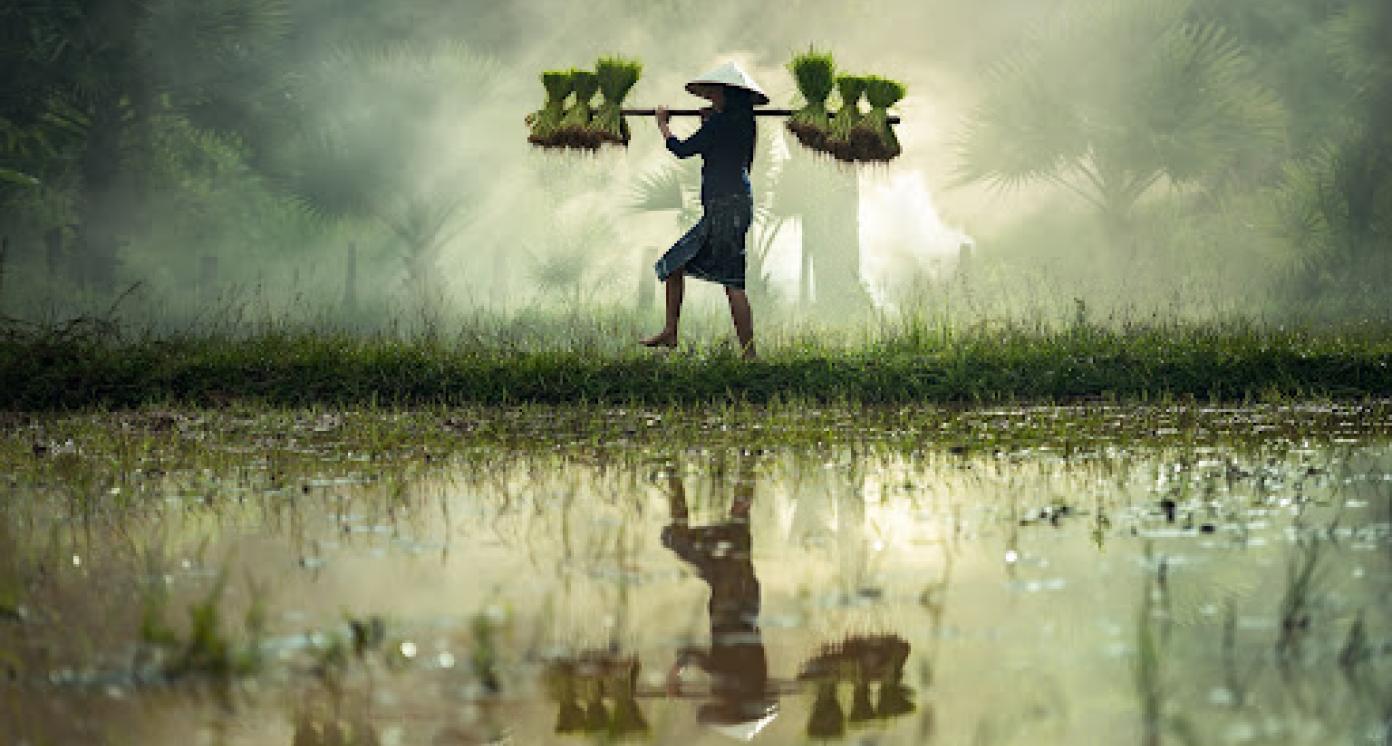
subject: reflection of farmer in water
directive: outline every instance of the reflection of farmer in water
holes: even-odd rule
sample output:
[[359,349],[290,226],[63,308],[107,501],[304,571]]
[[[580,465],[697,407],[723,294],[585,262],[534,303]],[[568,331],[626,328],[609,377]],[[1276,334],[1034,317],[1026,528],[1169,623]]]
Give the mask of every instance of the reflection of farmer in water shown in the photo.
[[760,610],[760,587],[752,565],[749,512],[753,498],[752,461],[743,461],[726,522],[708,526],[689,527],[684,485],[676,474],[669,476],[672,523],[662,533],[663,544],[695,568],[699,576],[710,585],[710,648],[681,650],[667,677],[668,695],[680,694],[680,671],[693,664],[710,675],[710,701],[701,707],[697,717],[702,724],[733,737],[748,741],[777,716],[777,701],[769,684],[766,659],[758,618]]

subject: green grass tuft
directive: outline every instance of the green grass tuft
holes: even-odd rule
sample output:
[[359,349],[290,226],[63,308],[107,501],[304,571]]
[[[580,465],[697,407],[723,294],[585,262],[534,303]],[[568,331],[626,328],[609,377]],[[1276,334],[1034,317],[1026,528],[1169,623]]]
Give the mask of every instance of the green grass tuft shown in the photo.
[[1392,329],[1361,326],[1350,331],[1281,329],[1244,324],[1173,323],[1106,328],[1087,325],[1056,330],[988,323],[965,330],[927,328],[908,323],[844,339],[779,335],[775,328],[763,331],[760,361],[745,363],[727,346],[686,348],[662,355],[637,347],[618,326],[586,339],[581,331],[520,339],[508,331],[462,329],[457,339],[366,336],[321,330],[273,331],[235,337],[219,335],[133,338],[105,335],[55,340],[41,333],[0,337],[0,410],[45,410],[90,407],[133,407],[155,403],[221,404],[237,400],[281,405],[420,404],[610,403],[697,404],[728,401],[757,403],[791,398],[869,403],[1063,401],[1091,398],[1151,399],[1172,396],[1231,401],[1289,397],[1384,397],[1392,394]]

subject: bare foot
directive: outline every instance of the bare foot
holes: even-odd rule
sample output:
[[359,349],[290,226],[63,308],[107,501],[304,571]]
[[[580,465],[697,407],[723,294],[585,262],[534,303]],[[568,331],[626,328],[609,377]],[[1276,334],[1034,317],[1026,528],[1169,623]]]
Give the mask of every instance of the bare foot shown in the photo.
[[668,332],[664,331],[654,336],[640,340],[641,344],[648,347],[662,347],[673,348],[677,346],[677,334],[674,332]]

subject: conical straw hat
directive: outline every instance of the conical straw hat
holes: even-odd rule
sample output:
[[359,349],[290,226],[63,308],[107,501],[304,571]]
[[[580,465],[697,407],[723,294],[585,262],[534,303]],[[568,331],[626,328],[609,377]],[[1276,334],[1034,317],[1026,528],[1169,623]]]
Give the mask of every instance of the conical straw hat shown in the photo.
[[768,699],[757,699],[747,702],[708,704],[698,710],[698,720],[703,726],[728,738],[739,741],[750,742],[779,715],[779,708],[776,701]]
[[777,717],[777,713],[772,713],[760,718],[739,723],[719,724],[707,724],[708,728],[730,739],[745,742],[750,742],[767,726]]
[[752,94],[751,99],[755,105],[769,104],[769,98],[747,73],[734,62],[726,62],[691,81],[686,86],[687,91],[698,96],[702,96],[701,87],[712,85],[724,85],[743,89],[748,91]]

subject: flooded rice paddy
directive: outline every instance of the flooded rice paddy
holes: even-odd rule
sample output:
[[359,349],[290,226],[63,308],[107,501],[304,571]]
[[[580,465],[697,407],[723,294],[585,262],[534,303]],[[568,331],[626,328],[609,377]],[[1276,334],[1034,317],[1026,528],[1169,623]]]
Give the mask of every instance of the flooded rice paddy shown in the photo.
[[712,414],[611,410],[481,410],[404,414],[364,412],[172,412],[6,417],[0,458],[0,742],[19,744],[527,744],[638,741],[677,744],[849,742],[887,744],[1388,744],[1392,733],[1392,408],[1375,406],[1047,408],[997,411],[744,409]]

